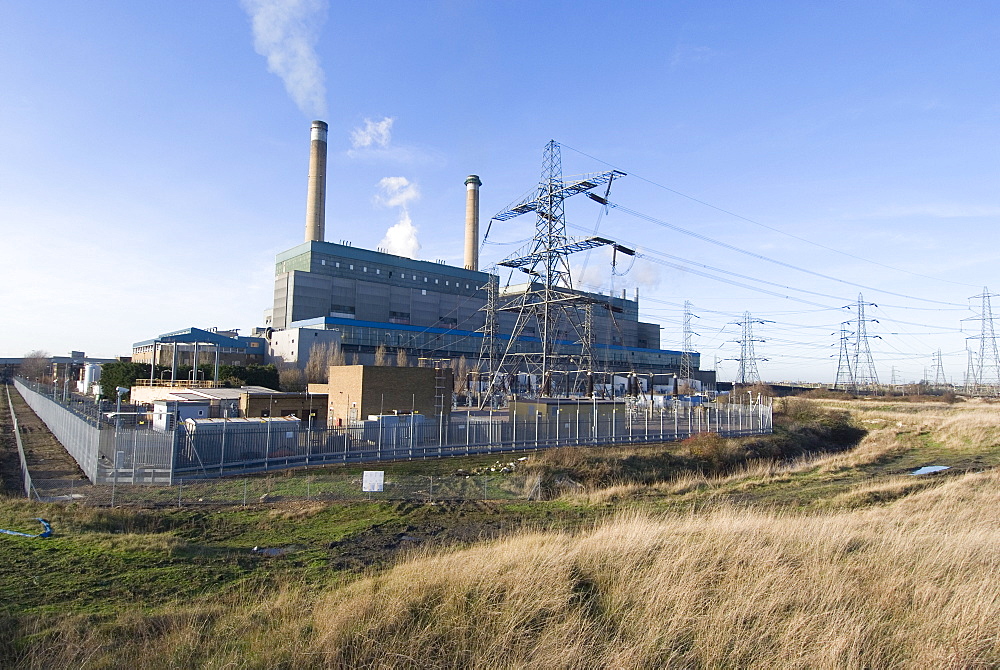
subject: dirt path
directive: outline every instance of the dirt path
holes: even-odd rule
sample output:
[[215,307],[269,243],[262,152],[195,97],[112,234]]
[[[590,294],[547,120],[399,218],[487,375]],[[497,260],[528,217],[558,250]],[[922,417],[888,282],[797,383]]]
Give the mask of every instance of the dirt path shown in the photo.
[[[43,422],[30,408],[15,390],[11,388],[11,398],[19,425],[29,471],[33,480],[37,482],[54,479],[61,480],[87,480],[86,476],[72,457],[51,433]],[[11,449],[13,454],[12,473],[8,468],[6,459],[2,462],[4,483],[12,476],[19,493],[20,483],[20,470],[12,430],[4,428],[4,454],[7,454],[6,437],[9,436]],[[6,393],[3,393],[3,416],[9,415]]]
[[[20,465],[13,430],[13,426],[7,401],[6,393],[0,393],[0,495],[20,496],[24,494],[21,483]],[[17,396],[16,391],[11,394]]]

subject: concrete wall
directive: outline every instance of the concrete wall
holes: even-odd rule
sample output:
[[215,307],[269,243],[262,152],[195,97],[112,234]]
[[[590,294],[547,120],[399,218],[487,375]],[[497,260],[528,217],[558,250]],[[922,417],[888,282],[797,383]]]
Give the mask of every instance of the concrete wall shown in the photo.
[[314,345],[328,345],[339,344],[341,340],[340,331],[309,328],[293,328],[272,332],[268,346],[268,362],[276,365],[289,364],[304,367],[308,361],[310,352]]
[[252,418],[294,416],[300,419],[303,426],[308,424],[310,415],[312,415],[312,427],[325,426],[327,421],[327,395],[323,392],[311,393],[281,393],[275,394],[253,393],[245,393],[241,395],[240,406],[241,415],[246,418]]
[[352,421],[367,419],[369,415],[416,412],[429,417],[434,416],[442,410],[447,414],[451,411],[453,377],[451,369],[383,367],[356,365],[330,367],[329,384],[311,384],[310,389],[320,390],[325,389],[328,396],[328,414],[330,425],[345,425]]

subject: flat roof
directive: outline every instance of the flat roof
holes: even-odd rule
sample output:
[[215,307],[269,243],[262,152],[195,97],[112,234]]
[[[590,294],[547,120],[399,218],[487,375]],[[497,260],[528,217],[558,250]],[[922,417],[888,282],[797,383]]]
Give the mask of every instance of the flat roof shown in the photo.
[[492,276],[484,272],[476,271],[431,261],[419,260],[382,252],[327,242],[309,241],[275,255],[276,264],[308,253],[336,256],[362,262],[379,263],[405,268],[415,271],[460,277],[468,281],[485,282]]

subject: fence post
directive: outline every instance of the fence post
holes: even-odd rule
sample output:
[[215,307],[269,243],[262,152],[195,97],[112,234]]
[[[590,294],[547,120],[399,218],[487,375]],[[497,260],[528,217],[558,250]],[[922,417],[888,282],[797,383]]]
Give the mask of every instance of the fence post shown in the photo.
[[244,478],[243,493],[243,506],[246,507],[247,505],[247,496],[248,480]]
[[182,507],[182,485],[183,487],[182,479],[178,479],[178,507]]

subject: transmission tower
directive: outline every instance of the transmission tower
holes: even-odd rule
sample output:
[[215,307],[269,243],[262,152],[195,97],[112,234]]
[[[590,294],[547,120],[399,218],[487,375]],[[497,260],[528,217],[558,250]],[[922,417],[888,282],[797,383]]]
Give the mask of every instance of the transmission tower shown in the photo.
[[943,358],[941,349],[938,349],[934,358],[936,363],[935,369],[934,388],[939,390],[944,388],[947,383],[943,368]]
[[856,386],[853,371],[852,363],[853,357],[851,352],[853,331],[849,330],[850,321],[846,321],[841,323],[840,336],[840,349],[838,359],[838,366],[834,389],[841,388],[852,392],[856,392]]
[[977,387],[975,356],[972,350],[967,345],[967,368],[965,376],[965,382],[964,389],[967,394],[975,394]]
[[752,319],[751,312],[745,312],[741,321],[731,323],[742,327],[742,338],[735,341],[741,344],[741,352],[738,360],[737,384],[751,384],[761,382],[757,366],[757,361],[765,361],[769,359],[756,357],[754,349],[754,342],[764,342],[764,340],[753,337],[753,324],[764,324],[770,321]]
[[688,392],[690,392],[693,363],[693,358],[692,354],[693,350],[691,322],[692,315],[691,310],[692,304],[688,301],[684,301],[683,329],[683,340],[677,393],[681,392],[681,385],[688,387]]
[[[484,326],[477,332],[483,332],[483,337],[477,369],[477,392],[481,392],[482,373],[486,372],[487,390],[492,392],[497,375],[498,359],[498,323],[499,279],[494,273],[495,268],[489,268],[489,278],[485,286],[479,288],[486,291],[486,301],[483,308],[484,316]],[[494,404],[494,400],[488,392],[485,396],[481,397],[480,406],[487,403]],[[501,379],[501,383],[497,384],[497,389],[505,389]],[[485,363],[486,371],[482,370]]]
[[[536,213],[535,233],[528,247],[498,264],[520,270],[528,275],[528,281],[524,286],[510,287],[500,294],[497,310],[516,313],[516,321],[500,356],[486,397],[491,397],[504,392],[500,381],[522,371],[538,378],[538,395],[551,396],[555,390],[553,374],[577,375],[576,387],[593,372],[592,326],[588,326],[588,305],[617,312],[610,299],[601,299],[573,288],[569,260],[571,254],[603,246],[612,246],[616,259],[618,252],[634,256],[635,251],[604,237],[571,238],[566,235],[565,199],[583,192],[607,205],[607,191],[604,198],[587,192],[603,184],[609,185],[626,174],[616,170],[595,174],[572,182],[563,182],[560,145],[553,140],[545,146],[541,177],[536,190],[522,201],[509,207],[493,217],[492,221],[504,221],[529,212]],[[532,328],[540,342],[528,352],[520,338],[527,328]]]
[[855,392],[862,392],[867,391],[877,395],[879,384],[875,364],[871,353],[869,339],[882,339],[878,335],[871,336],[867,334],[867,322],[877,323],[876,319],[866,319],[865,314],[865,308],[871,306],[878,306],[873,303],[865,303],[863,297],[859,292],[855,322],[855,337],[852,366],[854,380]]
[[981,300],[979,314],[969,319],[980,321],[980,334],[967,339],[979,339],[979,348],[972,377],[973,380],[970,387],[969,378],[967,374],[967,385],[971,393],[979,395],[996,395],[1000,386],[1000,354],[998,348],[991,305],[991,298],[998,295],[989,293],[988,288],[984,287],[983,292],[979,295],[969,298]]

